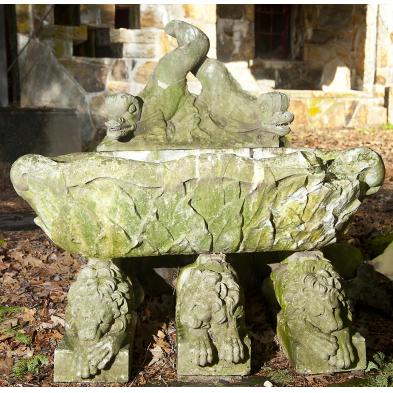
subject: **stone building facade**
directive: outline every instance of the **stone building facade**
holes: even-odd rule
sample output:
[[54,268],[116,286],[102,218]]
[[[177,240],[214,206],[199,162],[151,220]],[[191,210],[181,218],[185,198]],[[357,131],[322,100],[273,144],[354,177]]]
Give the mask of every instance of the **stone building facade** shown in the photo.
[[[175,5],[31,5],[17,4],[14,11],[17,54],[10,69],[17,70],[17,95],[12,97],[21,107],[36,108],[58,108],[74,110],[78,118],[83,145],[87,146],[95,137],[97,130],[102,129],[105,114],[103,108],[104,97],[109,93],[122,91],[137,94],[143,87],[160,57],[175,47],[175,41],[164,33],[163,28],[170,19],[181,19],[197,25],[209,36],[211,44],[209,55],[224,61],[246,90],[255,93],[276,89],[287,92],[291,98],[291,109],[295,114],[294,127],[362,127],[386,123],[393,113],[388,113],[389,95],[385,93],[393,83],[393,5],[246,5],[183,4]],[[7,70],[8,92],[15,88],[15,77]],[[198,91],[198,82],[190,75],[189,85],[191,90]],[[4,70],[0,59],[0,76]],[[4,96],[2,107],[8,101]],[[2,46],[0,33],[0,56]]]

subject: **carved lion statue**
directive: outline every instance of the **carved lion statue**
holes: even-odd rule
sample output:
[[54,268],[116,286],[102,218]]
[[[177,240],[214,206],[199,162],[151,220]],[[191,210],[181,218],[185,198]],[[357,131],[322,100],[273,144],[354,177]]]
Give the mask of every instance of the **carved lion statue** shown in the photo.
[[136,323],[136,314],[134,310],[136,308],[133,287],[130,279],[125,277],[112,261],[90,259],[88,264],[79,274],[76,281],[71,285],[68,296],[68,303],[66,309],[65,341],[74,352],[77,357],[77,373],[83,378],[88,378],[95,375],[108,364],[124,345],[128,342],[127,338]]
[[[190,345],[193,363],[203,367],[216,361],[214,354],[217,350],[218,359],[224,359],[228,362],[239,363],[245,358],[244,344],[239,334],[239,323],[244,316],[243,302],[239,286],[236,281],[236,274],[233,269],[225,260],[225,255],[201,255],[194,264],[183,269],[177,281],[177,307],[176,314],[179,339],[187,341]],[[221,342],[213,342],[212,337],[219,337]]]
[[355,360],[355,352],[352,344],[350,331],[351,313],[342,288],[339,275],[335,272],[328,260],[324,259],[321,252],[306,252],[304,253],[297,253],[286,259],[282,267],[272,273],[272,277],[275,293],[281,308],[278,318],[278,335],[289,358],[297,365],[304,365],[304,369],[307,369],[307,364],[313,363],[328,364],[336,369],[349,369]]

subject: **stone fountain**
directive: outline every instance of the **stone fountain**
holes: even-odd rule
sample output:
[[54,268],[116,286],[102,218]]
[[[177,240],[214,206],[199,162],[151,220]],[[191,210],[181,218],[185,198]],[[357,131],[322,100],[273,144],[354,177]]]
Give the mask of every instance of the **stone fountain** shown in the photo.
[[[235,270],[226,259],[225,254],[276,251],[293,252],[271,276],[276,298],[281,308],[277,318],[277,331],[281,346],[298,373],[322,373],[366,368],[365,339],[351,328],[351,315],[339,275],[318,249],[334,242],[345,229],[364,198],[378,190],[384,180],[384,166],[379,154],[362,147],[343,151],[290,148],[287,138],[293,116],[288,110],[289,98],[278,91],[255,97],[245,93],[220,61],[207,58],[209,39],[197,28],[182,21],[171,21],[164,30],[178,41],[178,47],[162,58],[145,88],[138,97],[123,93],[108,96],[106,102],[108,116],[106,136],[95,152],[71,154],[52,158],[29,154],[20,158],[12,166],[11,177],[16,192],[29,203],[37,214],[36,222],[54,243],[66,250],[86,257],[89,261],[69,290],[65,334],[56,352],[54,378],[56,382],[88,381],[101,382],[128,382],[138,305],[143,298],[136,282],[124,273],[122,267],[128,257],[193,254],[198,256],[194,263],[183,268],[177,280],[176,324],[177,328],[177,368],[179,376],[240,376],[249,374],[252,351],[244,319],[244,296]],[[190,71],[203,85],[200,95],[190,94],[185,78]]]

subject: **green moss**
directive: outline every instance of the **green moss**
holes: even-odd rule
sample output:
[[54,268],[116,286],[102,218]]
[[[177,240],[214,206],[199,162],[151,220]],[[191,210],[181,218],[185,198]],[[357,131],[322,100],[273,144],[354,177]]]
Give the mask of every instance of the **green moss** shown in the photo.
[[371,259],[383,253],[384,251],[393,240],[393,232],[389,232],[379,236],[377,236],[369,240],[366,245],[367,247],[367,251]]
[[324,255],[332,264],[341,277],[345,279],[353,279],[356,275],[357,268],[364,262],[364,258],[360,250],[353,246],[348,244],[342,243],[336,243],[326,247],[322,249]]
[[15,306],[0,306],[0,322],[2,322],[5,318],[6,317],[10,315],[21,311],[21,307]]
[[263,371],[267,371],[266,376],[270,382],[271,381],[274,385],[282,386],[286,386],[290,385],[293,381],[293,376],[291,372],[287,369],[278,370],[274,370],[269,367],[265,367],[261,370]]
[[393,387],[393,359],[391,358],[388,360],[383,352],[378,352],[373,356],[373,360],[369,362],[365,371],[367,376],[364,378],[355,378],[347,381],[341,384],[329,385],[333,387],[340,386],[347,387],[351,386],[376,387]]
[[10,329],[10,331],[14,333],[14,340],[22,344],[28,345],[31,344],[31,337],[14,329]]
[[19,379],[30,373],[37,375],[40,370],[41,366],[49,364],[48,358],[44,355],[40,354],[28,359],[22,359],[17,362],[12,369],[12,373],[14,377]]

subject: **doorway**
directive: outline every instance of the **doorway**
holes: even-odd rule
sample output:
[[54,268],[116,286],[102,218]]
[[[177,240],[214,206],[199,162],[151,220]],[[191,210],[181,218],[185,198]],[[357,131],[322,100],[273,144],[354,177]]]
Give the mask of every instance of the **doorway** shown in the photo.
[[255,57],[263,59],[279,59],[284,60],[290,58],[290,12],[291,8],[290,5],[283,5],[279,4],[275,5],[261,4],[255,4]]

